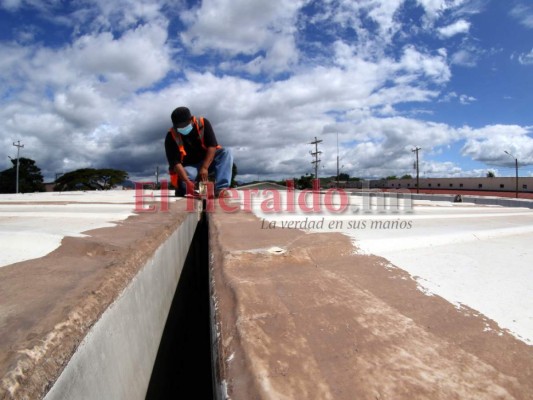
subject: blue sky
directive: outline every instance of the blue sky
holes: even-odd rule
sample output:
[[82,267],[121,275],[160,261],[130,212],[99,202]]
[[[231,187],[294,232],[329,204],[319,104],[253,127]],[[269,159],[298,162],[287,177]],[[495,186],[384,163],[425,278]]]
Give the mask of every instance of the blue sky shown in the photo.
[[213,122],[219,142],[233,151],[241,180],[290,178],[313,172],[309,141],[322,138],[320,176],[336,174],[337,136],[342,172],[361,177],[413,174],[414,146],[420,147],[420,171],[426,177],[483,176],[490,170],[498,176],[514,176],[514,160],[503,152],[507,150],[519,159],[521,176],[533,176],[533,5],[532,0],[261,0],[207,0],[203,1],[103,0],[0,0],[0,140],[5,153],[0,159],[0,169],[8,168],[17,149],[11,144],[19,140],[25,145],[20,155],[34,159],[49,181],[58,173],[85,167],[108,167],[126,170],[133,179],[152,179],[157,166],[166,170],[163,142],[173,108],[184,105]]

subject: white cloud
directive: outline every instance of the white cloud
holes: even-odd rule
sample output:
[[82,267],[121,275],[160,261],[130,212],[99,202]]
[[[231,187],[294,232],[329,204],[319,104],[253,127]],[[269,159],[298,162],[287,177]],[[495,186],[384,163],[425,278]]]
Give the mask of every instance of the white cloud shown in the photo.
[[356,2],[350,2],[356,7],[366,8],[368,11],[368,16],[379,25],[380,36],[387,38],[387,42],[400,28],[400,23],[394,18],[398,10],[403,3],[403,0],[390,0],[385,2],[366,1]]
[[165,46],[166,30],[162,27],[155,25],[145,25],[129,31],[121,37],[116,39],[109,33],[82,36],[69,46],[54,50],[42,47],[26,47],[4,46],[6,56],[1,62],[4,72],[1,76],[8,81],[17,82],[31,92],[42,96],[47,89],[68,90],[69,85],[88,84],[109,95],[119,96],[126,91],[130,92],[151,85],[164,77],[172,66],[169,48]]
[[532,50],[528,53],[523,53],[518,56],[518,61],[519,59],[520,64],[525,65],[533,65],[533,47]]
[[510,14],[512,16],[516,19],[524,26],[529,29],[533,29],[533,6],[520,3],[515,6],[511,9]]
[[115,0],[111,1],[107,0],[92,0],[97,8],[98,15],[94,22],[100,26],[100,29],[124,30],[138,25],[139,21],[150,22],[160,21],[165,19],[162,10],[168,6],[170,11],[174,7],[178,7],[183,6],[183,1],[159,0]]
[[476,97],[465,95],[464,94],[459,96],[459,100],[461,104],[466,105],[470,104],[475,101],[477,101]]
[[329,10],[323,13],[322,20],[329,20],[330,24],[329,29],[334,31],[339,28],[353,30],[358,38],[349,44],[357,49],[357,53],[361,58],[370,59],[379,59],[385,52],[387,47],[391,45],[393,38],[402,30],[402,22],[398,19],[398,14],[405,0],[392,0],[388,1],[362,0],[358,1],[346,0],[341,0],[338,2],[333,2],[327,7],[323,7]]
[[463,19],[459,20],[454,23],[438,29],[439,35],[444,38],[449,38],[458,34],[463,34],[468,32],[470,28],[471,24],[467,21]]
[[510,125],[493,125],[476,130],[469,128],[464,128],[459,131],[467,138],[466,142],[461,151],[463,155],[470,157],[475,160],[483,162],[489,165],[508,165],[513,162],[504,151],[508,151],[519,159],[520,165],[533,164],[533,138],[530,136],[533,130],[522,127]]
[[125,88],[129,90],[146,87],[163,78],[170,69],[171,65],[169,48],[165,46],[167,37],[166,26],[150,25],[144,25],[129,31],[116,40],[110,33],[104,33],[97,35],[87,35],[80,38],[73,44],[72,48],[67,50],[68,56],[72,61],[75,69],[91,76],[97,76],[107,81],[109,87],[120,90]]
[[0,7],[9,11],[15,11],[21,7],[23,2],[23,0],[2,0],[1,4],[0,2]]
[[444,94],[439,101],[440,102],[449,102],[458,97],[458,95],[455,91],[451,91],[451,92]]
[[451,60],[452,64],[468,67],[473,67],[477,65],[478,59],[478,55],[474,52],[469,50],[463,49],[456,52],[451,56]]
[[188,24],[188,30],[180,35],[185,46],[195,53],[202,53],[208,51],[233,55],[257,55],[245,68],[253,72],[258,71],[283,72],[296,63],[298,54],[294,41],[298,11],[303,4],[303,0],[277,0],[258,2],[253,2],[246,0],[204,0],[198,9],[189,11],[182,14],[182,18]]
[[444,94],[439,101],[440,102],[450,102],[457,99],[458,100],[460,104],[467,105],[477,100],[475,97],[463,94],[458,94],[454,91]]
[[432,23],[434,21],[438,19],[445,11],[450,10],[458,9],[469,1],[467,0],[416,0],[418,4],[424,8],[428,22]]
[[[468,175],[468,172],[463,170],[460,166],[453,162],[439,162],[427,160],[422,160],[419,165],[420,176],[425,178],[430,177],[463,177]],[[412,171],[414,172],[410,175],[415,175],[416,171]],[[418,153],[423,157],[423,152]]]
[[432,56],[422,53],[413,47],[409,45],[404,51],[401,63],[409,71],[417,71],[422,73],[428,77],[434,80],[435,83],[443,83],[449,80],[451,76],[451,73],[444,57],[441,52],[437,56]]
[[[9,101],[0,111],[4,126],[13,137],[20,138],[26,143],[25,156],[38,160],[38,165],[45,165],[45,173],[49,179],[51,174],[68,168],[104,165],[110,162],[120,164],[121,160],[114,152],[126,143],[132,144],[134,135],[142,124],[131,126],[128,122],[132,113],[143,115],[144,110],[150,110],[149,106],[134,110],[128,108],[130,98],[137,90],[148,87],[165,77],[172,67],[170,48],[166,44],[167,36],[166,25],[149,23],[127,31],[116,37],[107,32],[87,34],[60,48],[52,49],[37,45],[23,47],[12,44],[0,44],[2,51],[0,82],[6,82],[1,93],[3,102]],[[122,135],[122,140],[111,146],[108,140],[110,130],[115,132],[112,138]],[[135,151],[142,152],[143,146],[134,146]],[[134,170],[136,161],[131,160],[129,167]]]
[[417,0],[417,3],[423,7],[427,15],[432,19],[436,18],[446,7],[446,1],[444,0]]

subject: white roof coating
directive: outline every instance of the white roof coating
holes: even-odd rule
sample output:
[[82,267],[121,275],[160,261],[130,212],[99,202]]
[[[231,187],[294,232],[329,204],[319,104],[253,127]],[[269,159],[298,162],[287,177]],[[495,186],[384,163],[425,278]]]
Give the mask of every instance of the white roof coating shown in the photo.
[[19,194],[0,194],[0,267],[18,262],[41,257],[49,253],[59,247],[64,236],[80,237],[85,236],[82,232],[99,228],[116,226],[116,222],[121,221],[134,214],[135,200],[135,192],[123,190],[99,192],[54,192]]
[[[350,206],[344,213],[334,214],[325,211],[323,196],[320,202],[325,213],[303,213],[297,203],[295,213],[284,212],[274,213],[261,211],[260,205],[273,206],[264,200],[273,197],[269,194],[255,199],[253,205],[254,213],[260,218],[263,230],[276,224],[275,229],[308,228],[321,231],[341,232],[351,237],[358,251],[385,257],[395,267],[405,270],[418,282],[419,288],[427,294],[441,296],[458,307],[467,306],[493,320],[503,329],[509,330],[514,336],[528,344],[533,344],[533,229],[533,210],[524,208],[509,208],[497,206],[480,206],[464,203],[414,201],[412,209],[394,213],[386,209],[361,212],[362,196],[350,196]],[[285,199],[282,194],[281,204],[286,205]],[[290,221],[296,221],[296,225],[290,225]]]

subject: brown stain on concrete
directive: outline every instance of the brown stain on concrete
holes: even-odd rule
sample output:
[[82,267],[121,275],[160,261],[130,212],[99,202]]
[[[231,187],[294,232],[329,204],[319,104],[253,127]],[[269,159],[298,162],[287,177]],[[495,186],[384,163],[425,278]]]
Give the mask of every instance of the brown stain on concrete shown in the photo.
[[[417,283],[405,272],[392,266],[382,257],[355,254],[350,238],[338,233],[311,233],[285,229],[261,229],[261,221],[248,213],[227,214],[213,213],[210,217],[212,291],[217,309],[215,317],[219,336],[219,379],[225,381],[230,399],[529,399],[533,397],[533,348],[500,330],[495,323],[466,308],[460,310],[438,296],[428,296],[417,289]],[[281,248],[286,252],[269,252],[273,246]]]
[[89,237],[65,237],[60,247],[44,257],[14,264],[0,268],[0,371],[0,399],[35,399],[43,397],[55,381],[90,328],[105,310],[118,296],[157,249],[182,223],[186,215],[184,202],[171,202],[169,212],[141,213],[117,223],[117,227],[97,229],[85,232]]

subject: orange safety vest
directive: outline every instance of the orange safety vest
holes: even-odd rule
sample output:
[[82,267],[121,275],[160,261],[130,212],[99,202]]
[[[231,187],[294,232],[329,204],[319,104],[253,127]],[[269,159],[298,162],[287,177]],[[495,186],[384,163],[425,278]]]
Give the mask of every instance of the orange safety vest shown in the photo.
[[[193,123],[195,128],[198,133],[200,140],[203,149],[207,150],[204,140],[204,118],[202,117],[197,118],[193,115]],[[177,133],[174,127],[171,127],[169,130],[178,147],[180,154],[180,162],[182,162],[187,153],[186,153],[181,135]],[[177,187],[178,182],[178,175],[174,169],[171,169],[169,172],[172,186]],[[222,148],[222,146],[218,145],[215,147],[218,149]]]

